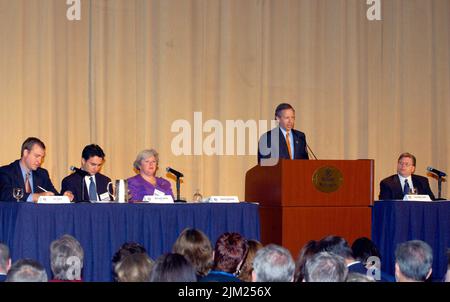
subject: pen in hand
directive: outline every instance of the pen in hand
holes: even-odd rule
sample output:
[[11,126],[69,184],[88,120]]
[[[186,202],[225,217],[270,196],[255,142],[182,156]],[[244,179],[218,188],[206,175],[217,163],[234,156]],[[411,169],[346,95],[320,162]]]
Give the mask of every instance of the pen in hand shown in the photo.
[[49,192],[43,188],[42,187],[38,185],[37,187],[43,191],[44,192]]

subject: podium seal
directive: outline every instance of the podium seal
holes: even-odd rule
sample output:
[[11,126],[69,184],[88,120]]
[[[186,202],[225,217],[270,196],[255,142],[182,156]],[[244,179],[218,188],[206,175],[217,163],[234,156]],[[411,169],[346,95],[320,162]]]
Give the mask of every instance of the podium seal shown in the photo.
[[317,169],[313,174],[312,181],[317,190],[326,193],[331,193],[337,191],[341,186],[343,182],[343,176],[342,172],[338,169],[334,167],[330,166],[325,166]]

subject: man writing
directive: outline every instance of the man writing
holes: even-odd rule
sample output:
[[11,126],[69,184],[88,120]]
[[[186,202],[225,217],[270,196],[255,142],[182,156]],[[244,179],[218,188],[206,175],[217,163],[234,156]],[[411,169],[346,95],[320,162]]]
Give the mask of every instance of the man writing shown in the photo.
[[[21,201],[37,202],[40,196],[52,196],[58,194],[51,181],[47,170],[40,167],[45,157],[45,145],[40,139],[33,137],[29,137],[23,142],[21,150],[21,158],[8,165],[0,167],[0,200],[5,201],[14,201],[13,192],[13,188],[24,188],[24,193]],[[64,195],[68,196],[71,201],[73,197],[71,192],[64,192]]]
[[81,172],[80,170],[64,178],[61,186],[63,191],[66,190],[73,192],[75,201],[87,201],[110,200],[107,188],[108,183],[112,180],[110,178],[100,173],[104,160],[105,154],[100,146],[92,144],[87,146],[82,150],[81,167]]

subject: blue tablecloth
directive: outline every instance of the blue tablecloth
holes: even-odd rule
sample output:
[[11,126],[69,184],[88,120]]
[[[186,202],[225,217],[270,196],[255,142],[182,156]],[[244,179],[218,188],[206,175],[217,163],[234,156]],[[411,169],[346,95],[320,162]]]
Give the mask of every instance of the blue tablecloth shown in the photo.
[[441,280],[445,275],[447,268],[447,259],[446,252],[450,245],[450,201],[428,202],[378,201],[374,203],[372,215],[372,239],[379,248],[382,258],[382,270],[390,274],[394,275],[395,267],[395,249],[398,244],[409,240],[418,239],[427,242],[433,249],[433,271],[432,278],[435,280]]
[[202,230],[210,239],[213,246],[219,235],[225,232],[238,232],[249,239],[260,239],[260,229],[258,205],[251,203],[227,204],[173,204],[169,205],[143,204],[100,204],[40,205],[28,203],[0,202],[0,241],[9,245],[13,261],[22,258],[31,258],[37,260],[45,266],[51,279],[49,252],[50,242],[65,234],[70,234],[79,240],[83,247],[85,253],[83,275],[84,281],[112,281],[111,260],[113,255],[124,242],[133,241],[143,244],[151,258],[155,259],[165,252],[170,252],[172,246],[180,232],[188,226]]

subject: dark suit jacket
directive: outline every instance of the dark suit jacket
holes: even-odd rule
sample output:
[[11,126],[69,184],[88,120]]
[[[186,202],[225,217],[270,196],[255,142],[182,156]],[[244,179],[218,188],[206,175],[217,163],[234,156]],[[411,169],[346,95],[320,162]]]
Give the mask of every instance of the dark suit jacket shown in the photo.
[[[290,159],[287,145],[286,140],[280,128],[277,127],[267,132],[261,136],[258,147],[258,164],[260,164],[262,158],[271,158]],[[294,159],[309,159],[308,153],[306,147],[306,138],[304,133],[296,130],[292,129],[292,132],[294,140]],[[278,131],[279,136],[278,141],[272,144],[272,135],[273,131]],[[262,152],[261,147],[266,147],[271,150],[269,154],[263,156]]]
[[[71,191],[74,195],[74,201],[89,201],[88,189],[84,181],[84,177],[79,174],[75,172],[74,174],[69,175],[63,179],[61,184],[62,192]],[[111,179],[103,174],[97,173],[95,176],[96,187],[98,195],[102,194],[107,193],[107,186]]]
[[6,280],[7,276],[8,275],[1,275],[0,273],[0,282],[4,282]]
[[[13,188],[17,187],[25,189],[25,185],[22,173],[20,167],[19,160],[17,160],[12,163],[8,165],[0,167],[0,201],[15,201],[15,198],[13,196]],[[55,195],[59,194],[57,190],[54,187],[51,181],[47,170],[39,167],[36,171],[32,171],[33,187],[33,193],[39,193],[44,192],[37,187],[40,186],[48,191],[52,191]],[[25,193],[21,201],[26,201],[29,195]]]
[[[388,200],[403,199],[403,192],[398,175],[396,174],[383,179],[380,183],[380,191],[379,200]],[[412,174],[412,180],[413,184],[417,189],[419,194],[429,195],[432,200],[436,198],[431,190],[429,183],[428,178],[421,176]]]

